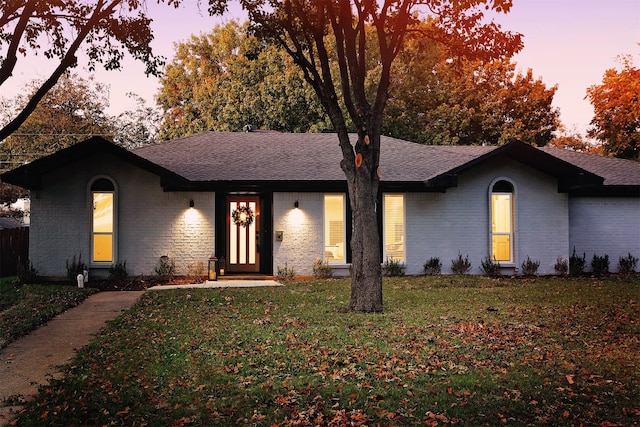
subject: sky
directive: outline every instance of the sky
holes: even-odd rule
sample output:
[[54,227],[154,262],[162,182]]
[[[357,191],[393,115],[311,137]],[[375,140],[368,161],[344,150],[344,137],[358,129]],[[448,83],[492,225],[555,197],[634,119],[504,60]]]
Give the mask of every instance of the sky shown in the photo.
[[[593,115],[591,104],[585,98],[587,87],[601,83],[605,70],[621,67],[617,59],[620,55],[632,55],[635,66],[640,68],[640,0],[514,0],[510,13],[495,16],[495,21],[505,29],[523,34],[524,49],[512,59],[522,73],[532,68],[534,78],[541,78],[547,87],[558,86],[553,105],[560,110],[562,122],[568,131],[585,134]],[[244,15],[236,7],[223,17],[209,17],[205,10],[199,11],[195,0],[185,0],[179,9],[155,4],[155,0],[149,0],[149,16],[154,20],[152,27],[155,37],[152,46],[156,54],[166,57],[168,61],[174,56],[174,43],[188,40],[190,36],[208,32],[217,24],[222,24],[233,19],[242,20]],[[144,66],[129,58],[121,71],[96,70],[97,79],[110,85],[110,106],[107,113],[115,115],[128,109],[135,109],[135,102],[125,95],[131,91],[145,98],[149,105],[154,105],[154,98],[160,88],[158,79],[144,76]],[[56,64],[48,64],[41,58],[27,57],[21,59],[14,75],[0,90],[0,96],[10,98],[20,92],[20,88],[33,79],[46,77],[48,69],[52,69]],[[89,73],[85,70],[79,69],[80,73]]]

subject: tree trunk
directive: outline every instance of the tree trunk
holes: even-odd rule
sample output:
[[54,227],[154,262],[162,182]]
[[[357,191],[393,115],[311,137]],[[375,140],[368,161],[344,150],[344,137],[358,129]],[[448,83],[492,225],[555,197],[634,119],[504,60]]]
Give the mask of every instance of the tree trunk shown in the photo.
[[372,179],[364,166],[354,172],[354,178],[349,180],[349,194],[353,209],[353,229],[351,241],[352,259],[352,269],[351,296],[349,306],[350,310],[364,312],[383,312],[382,285],[382,276],[380,260],[380,243],[376,213],[377,179]]

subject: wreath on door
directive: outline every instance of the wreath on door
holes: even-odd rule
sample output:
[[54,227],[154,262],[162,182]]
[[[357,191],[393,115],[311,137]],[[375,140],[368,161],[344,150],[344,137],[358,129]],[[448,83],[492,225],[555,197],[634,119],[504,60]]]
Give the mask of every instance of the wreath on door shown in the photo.
[[254,218],[254,214],[252,210],[249,206],[240,206],[232,211],[232,216],[233,222],[237,225],[242,227],[246,227],[250,226],[253,222]]

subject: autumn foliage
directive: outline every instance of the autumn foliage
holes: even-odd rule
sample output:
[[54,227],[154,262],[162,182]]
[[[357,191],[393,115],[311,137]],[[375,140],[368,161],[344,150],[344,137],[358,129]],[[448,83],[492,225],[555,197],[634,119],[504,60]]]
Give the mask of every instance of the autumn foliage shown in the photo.
[[594,114],[588,136],[595,138],[601,142],[606,153],[618,157],[640,160],[640,69],[634,67],[630,57],[622,57],[622,70],[608,69],[605,73],[601,84],[591,86],[587,91],[587,97],[593,106]]

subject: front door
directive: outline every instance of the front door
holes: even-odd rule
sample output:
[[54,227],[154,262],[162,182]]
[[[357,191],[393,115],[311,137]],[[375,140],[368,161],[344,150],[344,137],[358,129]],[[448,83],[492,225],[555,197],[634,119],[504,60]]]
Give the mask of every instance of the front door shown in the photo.
[[260,200],[259,196],[253,195],[232,195],[227,197],[226,244],[226,251],[227,255],[226,270],[229,273],[256,273],[260,272]]

